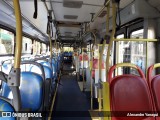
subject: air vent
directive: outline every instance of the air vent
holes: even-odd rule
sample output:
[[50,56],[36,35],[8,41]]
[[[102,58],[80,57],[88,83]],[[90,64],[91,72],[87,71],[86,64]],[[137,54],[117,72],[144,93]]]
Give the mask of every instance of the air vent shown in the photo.
[[81,8],[83,3],[83,1],[64,1],[63,3],[63,7],[74,8]]
[[79,16],[73,15],[64,15],[64,19],[77,19],[78,17]]
[[102,17],[101,18],[105,16],[107,13],[107,11],[103,11],[98,17]]

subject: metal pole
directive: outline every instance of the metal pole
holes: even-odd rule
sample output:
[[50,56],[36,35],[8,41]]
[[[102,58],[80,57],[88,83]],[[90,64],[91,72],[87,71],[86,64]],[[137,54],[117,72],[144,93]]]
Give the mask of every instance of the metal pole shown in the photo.
[[[9,80],[7,82],[8,86],[10,87],[13,94],[13,105],[16,111],[20,111],[21,107],[21,100],[19,87],[20,85],[20,66],[21,60],[22,44],[22,22],[21,11],[20,7],[19,0],[13,0],[13,5],[15,14],[16,22],[16,44],[15,51],[14,64],[14,68],[12,68],[10,73],[9,74],[8,78]],[[19,119],[18,117],[17,119]]]
[[22,45],[22,23],[21,12],[19,2],[19,0],[13,0],[13,4],[15,13],[16,23],[16,44],[15,53],[14,64],[14,68],[20,68],[21,57]]

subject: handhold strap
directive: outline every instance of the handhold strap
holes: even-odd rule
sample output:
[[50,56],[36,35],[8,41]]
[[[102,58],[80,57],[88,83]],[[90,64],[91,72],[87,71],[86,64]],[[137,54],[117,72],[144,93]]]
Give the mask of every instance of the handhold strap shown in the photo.
[[38,10],[37,0],[34,0],[34,4],[35,10],[33,17],[35,19],[37,19],[37,8]]

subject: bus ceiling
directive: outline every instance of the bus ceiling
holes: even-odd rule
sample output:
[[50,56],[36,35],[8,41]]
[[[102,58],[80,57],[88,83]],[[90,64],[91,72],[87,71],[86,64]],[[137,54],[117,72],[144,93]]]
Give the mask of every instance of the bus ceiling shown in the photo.
[[[23,32],[32,36],[32,37],[40,39],[41,41],[45,41],[49,42],[48,40],[48,36],[46,33],[48,17],[48,11],[52,11],[52,20],[56,23],[53,27],[53,34],[57,35],[52,37],[52,40],[59,39],[59,42],[66,43],[70,43],[75,42],[80,43],[81,41],[77,38],[81,38],[82,35],[86,32],[84,31],[95,30],[100,33],[101,37],[104,37],[105,33],[106,16],[107,12],[105,5],[109,0],[92,0],[88,1],[84,0],[75,1],[77,0],[67,1],[57,1],[59,0],[49,1],[42,0],[40,1],[35,0],[33,1],[20,1],[22,12],[22,16]],[[120,0],[113,0],[118,2],[120,1],[119,6],[119,16],[117,16],[117,24],[122,25],[127,23],[134,19],[141,18],[156,18],[160,16],[160,12],[159,7],[160,5],[160,1],[156,0]],[[13,5],[12,1],[0,0],[0,4],[2,4],[0,8],[0,15],[2,16],[0,19],[0,24],[4,25],[10,28],[15,29],[15,23],[14,19],[15,17],[13,11]],[[110,22],[112,18],[112,14],[110,12]],[[110,25],[110,29],[113,27]],[[30,7],[28,11],[28,6]],[[128,17],[122,17],[127,16]],[[88,42],[88,36],[87,39]]]

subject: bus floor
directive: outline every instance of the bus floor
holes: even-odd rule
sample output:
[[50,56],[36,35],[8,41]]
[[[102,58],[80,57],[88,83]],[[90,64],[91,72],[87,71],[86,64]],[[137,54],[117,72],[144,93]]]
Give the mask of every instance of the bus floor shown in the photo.
[[90,109],[90,106],[87,99],[86,95],[82,92],[81,92],[79,87],[78,82],[76,79],[76,75],[72,74],[74,71],[72,68],[72,64],[68,64],[66,62],[63,66],[62,76],[59,83],[63,85],[59,85],[58,88],[55,105],[52,114],[52,120],[91,120],[91,118],[88,110]]

